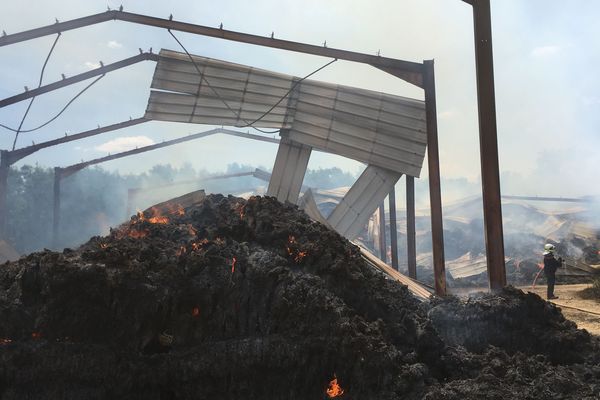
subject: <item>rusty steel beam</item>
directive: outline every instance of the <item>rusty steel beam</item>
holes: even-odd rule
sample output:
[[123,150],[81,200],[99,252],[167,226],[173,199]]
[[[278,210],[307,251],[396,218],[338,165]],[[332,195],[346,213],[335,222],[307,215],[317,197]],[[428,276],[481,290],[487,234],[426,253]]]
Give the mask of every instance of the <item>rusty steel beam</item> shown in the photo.
[[194,24],[114,10],[68,21],[57,23],[43,27],[0,37],[0,47],[53,34],[113,20],[118,20],[200,35],[267,47],[315,55],[368,64],[394,74],[400,78],[419,86],[415,81],[422,75],[422,64],[418,63],[332,48],[272,38]]
[[427,151],[429,175],[429,184],[431,219],[433,262],[435,281],[435,286],[436,294],[442,296],[446,295],[446,282],[444,248],[443,229],[440,174],[437,123],[437,116],[435,87],[434,60],[426,60],[424,63],[424,82],[426,107],[427,141]]
[[205,137],[214,134],[218,133],[222,130],[219,128],[183,137],[151,145],[145,146],[122,152],[75,164],[63,168],[57,167],[60,171],[62,177],[67,177],[89,166],[142,153],[177,144]]
[[496,116],[493,62],[490,0],[472,0],[466,2],[472,5],[473,9],[476,67],[480,152],[485,234],[488,276],[490,289],[496,291],[506,286],[506,277],[503,234],[503,226],[501,205]]
[[385,263],[387,263],[386,238],[386,234],[385,227],[386,227],[385,220],[385,216],[384,203],[382,202],[379,207],[379,243],[380,259]]
[[415,200],[415,194],[414,177],[406,175],[406,200],[407,246],[408,269],[409,277],[417,280],[416,259],[416,245]]
[[8,176],[10,169],[10,165],[7,161],[7,155],[8,151],[2,149],[0,152],[0,240],[6,240],[7,207],[8,181]]
[[398,258],[398,250],[397,227],[396,202],[395,193],[395,186],[393,186],[389,194],[388,200],[389,200],[390,227],[390,234],[391,256],[391,264],[394,269],[399,271]]
[[101,75],[147,60],[158,61],[159,55],[152,53],[142,53],[135,56],[82,73],[77,75],[30,90],[24,92],[4,99],[0,100],[0,108],[52,91]]
[[60,240],[60,198],[61,200],[60,192],[61,186],[62,172],[60,168],[56,167],[54,169],[53,199],[53,229],[52,244],[55,249],[58,247]]
[[67,135],[63,137],[40,143],[30,146],[11,151],[7,151],[6,154],[7,162],[11,165],[23,158],[33,153],[45,148],[73,141],[120,129],[151,121],[143,117],[142,117],[94,129],[71,135]]

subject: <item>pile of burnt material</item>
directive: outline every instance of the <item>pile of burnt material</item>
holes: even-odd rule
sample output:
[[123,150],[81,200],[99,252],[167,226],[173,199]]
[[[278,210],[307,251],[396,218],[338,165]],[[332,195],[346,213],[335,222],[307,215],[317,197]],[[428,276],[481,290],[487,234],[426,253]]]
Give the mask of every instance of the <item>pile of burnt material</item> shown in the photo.
[[[420,303],[404,287],[372,269],[363,260],[358,249],[336,233],[311,220],[293,206],[279,204],[275,199],[255,197],[248,200],[217,195],[161,204],[135,216],[106,237],[96,237],[75,250],[38,252],[0,267],[0,399],[328,399],[363,399],[598,398],[600,373],[597,346],[589,335],[565,321],[560,312],[540,299],[509,291],[466,304],[451,299]],[[517,339],[519,334],[541,336],[528,338],[523,346]],[[504,329],[511,339],[502,340],[497,332]],[[468,335],[469,324],[478,330],[476,335]],[[545,345],[529,346],[537,340],[545,340]]]

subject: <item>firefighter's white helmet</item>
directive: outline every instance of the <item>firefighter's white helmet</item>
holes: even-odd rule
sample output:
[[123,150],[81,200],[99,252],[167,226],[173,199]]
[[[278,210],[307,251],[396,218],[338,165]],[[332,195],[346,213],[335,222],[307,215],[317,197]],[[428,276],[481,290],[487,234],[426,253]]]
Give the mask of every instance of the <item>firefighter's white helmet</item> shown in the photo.
[[555,246],[553,244],[547,243],[549,244],[545,244],[544,249],[543,255],[553,254],[555,250]]

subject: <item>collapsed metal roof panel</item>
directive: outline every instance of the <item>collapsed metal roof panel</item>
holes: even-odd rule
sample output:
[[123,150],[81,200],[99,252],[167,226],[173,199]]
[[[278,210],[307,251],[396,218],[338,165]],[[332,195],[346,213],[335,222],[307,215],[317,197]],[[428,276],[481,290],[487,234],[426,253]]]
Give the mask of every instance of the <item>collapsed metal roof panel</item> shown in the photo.
[[329,224],[336,230],[350,240],[354,239],[365,225],[370,217],[385,198],[402,174],[372,165],[369,165],[350,189],[341,200],[328,218]]
[[284,202],[288,201],[294,204],[297,202],[311,153],[311,147],[296,143],[285,138],[283,138],[280,142],[275,162],[267,191],[267,195],[276,197],[279,201]]
[[[310,80],[304,80],[294,86],[299,79],[292,76],[199,56],[193,56],[193,64],[187,54],[162,49],[152,82],[152,89],[146,114],[149,119],[216,125],[247,126],[252,122],[255,127],[284,129],[281,135],[299,143],[387,169],[419,177],[427,144],[426,131],[425,105],[422,101],[368,90]],[[262,115],[281,100],[267,115]]]

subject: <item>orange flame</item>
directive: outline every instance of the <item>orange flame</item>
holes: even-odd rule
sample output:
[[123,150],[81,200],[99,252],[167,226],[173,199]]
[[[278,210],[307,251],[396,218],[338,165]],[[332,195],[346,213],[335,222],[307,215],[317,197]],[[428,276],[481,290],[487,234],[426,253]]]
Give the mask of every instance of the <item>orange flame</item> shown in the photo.
[[192,310],[192,316],[195,318],[199,317],[200,313],[200,308],[196,306]]
[[0,338],[0,345],[6,345],[12,343],[12,340],[7,338]]
[[236,257],[233,257],[232,259],[231,270],[232,275],[235,271],[236,259]]
[[334,378],[329,384],[327,389],[326,390],[326,394],[327,394],[329,398],[334,398],[343,395],[344,391],[338,383],[337,377],[336,377],[334,373]]

